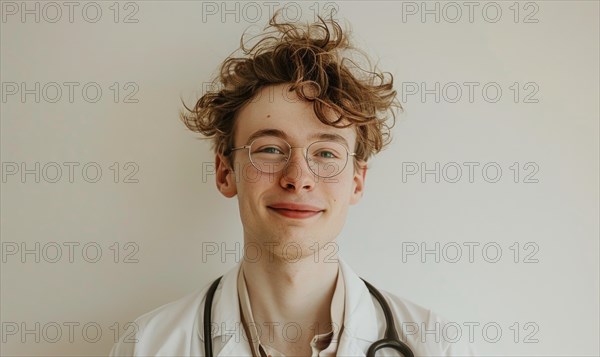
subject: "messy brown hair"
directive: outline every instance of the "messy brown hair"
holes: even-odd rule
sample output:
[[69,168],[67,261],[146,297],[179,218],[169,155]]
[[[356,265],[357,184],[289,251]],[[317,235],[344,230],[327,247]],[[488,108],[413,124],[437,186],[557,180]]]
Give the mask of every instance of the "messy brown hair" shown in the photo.
[[[205,93],[191,109],[183,104],[188,113],[180,111],[180,118],[189,129],[202,134],[212,141],[212,150],[226,156],[231,168],[233,163],[228,154],[233,146],[236,112],[248,102],[253,99],[258,90],[266,86],[287,83],[291,84],[290,91],[294,91],[299,98],[313,103],[314,111],[320,122],[341,129],[355,124],[357,133],[355,171],[359,168],[358,160],[366,162],[370,157],[383,149],[391,140],[390,129],[394,126],[396,117],[393,108],[402,109],[393,86],[393,77],[391,73],[366,70],[362,69],[349,57],[342,56],[342,52],[354,50],[359,53],[365,54],[351,45],[348,36],[331,16],[327,22],[319,16],[319,22],[304,26],[277,22],[278,11],[273,15],[265,29],[274,28],[252,47],[245,47],[243,34],[239,45],[244,53],[243,57],[229,56],[221,65],[219,75],[213,79],[212,86],[222,88]],[[332,121],[324,113],[331,108],[338,118]],[[389,74],[389,81],[385,81],[385,73]],[[344,119],[350,124],[340,125]],[[391,118],[391,126],[386,122]]]

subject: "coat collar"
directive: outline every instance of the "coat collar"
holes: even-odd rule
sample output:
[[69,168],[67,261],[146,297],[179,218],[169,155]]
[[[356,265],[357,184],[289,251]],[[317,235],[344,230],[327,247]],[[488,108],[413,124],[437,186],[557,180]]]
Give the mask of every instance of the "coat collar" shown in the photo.
[[[338,259],[346,288],[345,301],[344,324],[338,347],[337,355],[346,356],[364,356],[370,344],[378,339],[379,331],[376,309],[370,294],[365,284],[339,255]],[[241,315],[237,287],[237,278],[241,265],[241,261],[224,274],[215,293],[212,310],[212,331],[213,341],[223,340],[223,346],[216,356],[252,356],[250,345],[246,339],[241,321]],[[203,313],[197,321],[198,338],[204,342]],[[213,342],[213,346],[216,352],[218,344]],[[205,298],[203,296],[203,305],[199,311],[203,311]]]

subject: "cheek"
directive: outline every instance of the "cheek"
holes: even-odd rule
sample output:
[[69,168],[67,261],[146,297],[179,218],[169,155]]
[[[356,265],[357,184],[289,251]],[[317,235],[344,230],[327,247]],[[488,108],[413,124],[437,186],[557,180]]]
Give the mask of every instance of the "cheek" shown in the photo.
[[353,190],[352,182],[344,181],[339,181],[341,182],[324,184],[324,189],[323,194],[327,196],[324,197],[329,197],[329,201],[336,211],[343,209],[343,206],[347,205],[350,201]]
[[238,198],[242,206],[254,208],[258,205],[263,193],[267,191],[273,186],[274,178],[270,175],[261,173],[256,170],[247,169],[245,173],[240,173],[237,184]]
[[247,164],[241,165],[237,171],[237,175],[238,185],[244,185],[244,186],[257,184],[265,178],[261,177],[264,175],[250,164],[248,162]]

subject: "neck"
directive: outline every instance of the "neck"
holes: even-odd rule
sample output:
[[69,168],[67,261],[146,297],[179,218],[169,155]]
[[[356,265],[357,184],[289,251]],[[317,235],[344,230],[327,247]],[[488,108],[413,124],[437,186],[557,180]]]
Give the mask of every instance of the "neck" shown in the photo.
[[[275,336],[281,335],[281,328],[290,323],[298,324],[302,329],[303,339],[309,339],[313,336],[327,331],[331,326],[331,316],[330,307],[336,284],[339,266],[336,255],[331,257],[323,251],[319,251],[318,260],[312,255],[304,256],[297,261],[273,254],[272,256],[263,255],[260,259],[253,260],[245,258],[241,266],[247,287],[255,323],[263,329],[272,324]],[[307,328],[309,333],[304,333]]]

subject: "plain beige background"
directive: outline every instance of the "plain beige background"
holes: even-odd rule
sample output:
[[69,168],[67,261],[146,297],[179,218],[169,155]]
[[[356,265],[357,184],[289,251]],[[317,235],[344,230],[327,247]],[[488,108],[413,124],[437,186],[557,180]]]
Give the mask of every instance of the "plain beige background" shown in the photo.
[[[598,210],[599,30],[598,1],[477,2],[471,3],[375,1],[268,3],[162,1],[76,3],[71,20],[65,3],[17,2],[3,1],[1,31],[1,156],[2,166],[1,237],[2,241],[1,304],[2,355],[107,355],[117,334],[127,333],[127,323],[144,313],[207,284],[239,261],[242,233],[235,199],[225,199],[217,191],[209,168],[213,159],[208,142],[200,141],[179,122],[180,97],[191,106],[222,60],[238,47],[242,31],[259,32],[267,22],[270,8],[287,8],[290,20],[300,8],[301,21],[312,20],[316,11],[337,8],[336,18],[352,27],[355,44],[369,53],[382,70],[392,72],[404,109],[393,129],[393,144],[370,163],[365,196],[359,205],[352,207],[344,230],[338,239],[341,254],[360,275],[380,287],[427,307],[462,327],[463,338],[469,338],[468,323],[474,326],[473,339],[482,355],[599,355]],[[406,174],[413,167],[433,170],[438,162],[440,178]],[[213,244],[235,252],[202,258],[207,244]],[[475,165],[471,183],[466,165]],[[75,82],[72,101],[69,97],[70,82]],[[463,174],[453,183],[457,165]],[[495,167],[503,173],[494,183]],[[435,251],[421,257],[421,248]],[[98,86],[103,94],[93,103]],[[93,183],[98,166],[103,173]],[[63,174],[55,179],[58,166]]]

